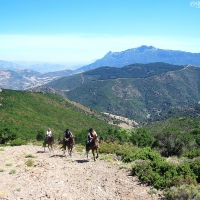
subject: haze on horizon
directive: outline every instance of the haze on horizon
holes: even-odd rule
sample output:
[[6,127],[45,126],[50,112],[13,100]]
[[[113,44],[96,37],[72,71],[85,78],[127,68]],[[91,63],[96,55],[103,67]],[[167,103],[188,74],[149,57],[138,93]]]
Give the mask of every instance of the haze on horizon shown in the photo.
[[151,0],[146,1],[142,0],[100,0],[37,0],[31,1],[17,0],[1,0],[0,4],[0,60],[22,62],[20,61],[33,62],[49,62],[64,63],[72,67],[76,65],[89,64],[102,57],[109,51],[117,52],[138,47],[142,45],[152,46],[162,49],[178,50],[196,53],[200,53],[200,36],[199,38],[200,27],[198,23],[200,20],[200,1],[178,0],[171,0],[167,1]]

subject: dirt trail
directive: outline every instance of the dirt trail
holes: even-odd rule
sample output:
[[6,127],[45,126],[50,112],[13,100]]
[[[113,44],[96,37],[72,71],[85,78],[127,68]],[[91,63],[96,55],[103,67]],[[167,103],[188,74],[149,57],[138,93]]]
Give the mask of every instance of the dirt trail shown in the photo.
[[[89,160],[86,159],[86,155],[84,154],[77,153],[75,149],[71,158],[68,156],[64,157],[61,150],[55,149],[53,154],[49,154],[48,150],[44,153],[42,147],[38,146],[26,145],[27,146],[5,147],[0,147],[0,199],[4,199],[12,200],[16,199],[25,200],[43,200],[47,199],[62,200],[155,200],[160,199],[158,193],[153,195],[149,195],[150,188],[139,184],[136,177],[129,176],[129,172],[124,169],[120,169],[119,165],[104,161],[101,157],[95,162],[93,161],[91,151],[89,156]],[[34,160],[34,166],[29,167],[25,164],[28,159]],[[34,159],[30,157],[34,155]],[[15,173],[11,173],[15,170]]]

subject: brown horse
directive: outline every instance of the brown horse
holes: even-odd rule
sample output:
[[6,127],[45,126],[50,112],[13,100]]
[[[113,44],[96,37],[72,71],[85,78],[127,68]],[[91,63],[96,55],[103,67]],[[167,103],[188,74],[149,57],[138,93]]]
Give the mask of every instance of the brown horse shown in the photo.
[[43,145],[44,149],[45,152],[45,148],[47,144],[49,146],[47,146],[50,152],[53,151],[54,137],[53,136],[51,137],[45,138]]
[[64,148],[64,153],[65,155],[66,147],[68,148],[68,153],[71,157],[72,155],[72,150],[75,143],[75,139],[74,136],[72,136],[67,140],[63,140],[63,146],[60,148]]
[[[93,137],[92,141],[88,144],[86,144],[86,148],[87,158],[88,160],[88,154],[91,149],[92,151],[93,156],[95,162],[98,157],[98,153],[99,143],[98,136],[94,136],[96,137]],[[94,154],[95,150],[97,155],[96,156],[95,158],[95,152]]]

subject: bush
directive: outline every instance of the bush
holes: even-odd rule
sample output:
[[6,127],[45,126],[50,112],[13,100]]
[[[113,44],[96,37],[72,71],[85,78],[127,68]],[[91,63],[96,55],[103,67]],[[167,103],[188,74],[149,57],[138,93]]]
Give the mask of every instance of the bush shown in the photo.
[[161,149],[161,154],[166,157],[173,156],[175,155],[180,156],[182,152],[183,144],[184,143],[180,140],[179,133],[164,132],[156,137],[157,141],[157,142],[159,146],[162,150]]
[[45,137],[45,133],[44,135],[45,131],[44,130],[40,130],[37,132],[36,139],[38,141],[43,141]]
[[190,200],[188,199],[195,200],[199,200],[200,198],[200,185],[197,186],[191,185],[184,184],[186,185],[182,185],[178,187],[172,187],[166,190],[163,194],[167,200],[177,199]]
[[133,144],[138,146],[139,147],[151,147],[155,140],[146,130],[147,129],[139,128],[138,128],[135,133],[131,133],[133,134],[131,135],[130,140]]
[[199,156],[200,156],[200,149],[193,149],[195,150],[191,150],[186,152],[181,156],[186,157],[187,157],[191,159],[195,158]]
[[182,183],[193,184],[198,184],[196,183],[200,181],[200,164],[199,160],[198,162],[187,163],[179,165],[170,164],[163,160],[157,160],[159,159],[152,161],[146,161],[142,163],[136,164],[132,169],[132,175],[137,175],[140,180],[148,184],[152,185],[156,188],[160,189],[173,186],[176,186]]
[[137,151],[134,152],[130,154],[125,156],[123,160],[125,162],[131,162],[137,160],[149,160],[153,161],[158,160],[164,160],[159,154],[154,152],[155,151],[152,151],[150,147],[145,147],[147,148],[142,148]]
[[26,145],[27,144],[26,141],[25,141],[20,138],[18,138],[14,140],[10,143],[11,146],[15,146]]
[[190,163],[190,168],[195,175],[196,177],[197,175],[197,179],[196,179],[199,184],[200,182],[200,160],[196,160],[196,161]]
[[101,153],[111,154],[115,154],[116,153],[116,149],[120,148],[120,144],[119,146],[118,142],[103,142],[105,141],[101,142],[100,148],[99,151]]
[[4,144],[11,140],[15,139],[16,137],[16,133],[15,135],[14,131],[9,128],[5,127],[1,127],[0,130],[0,144]]

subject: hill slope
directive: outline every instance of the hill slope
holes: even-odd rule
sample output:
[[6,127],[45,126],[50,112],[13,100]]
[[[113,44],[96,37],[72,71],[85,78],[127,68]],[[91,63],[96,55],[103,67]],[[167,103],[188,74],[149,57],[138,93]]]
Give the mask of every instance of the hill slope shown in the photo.
[[195,105],[199,102],[200,96],[199,90],[200,86],[200,68],[193,66],[186,66],[172,65],[164,63],[152,63],[148,64],[136,64],[120,68],[102,67],[69,77],[66,77],[50,83],[47,85],[63,91],[68,98],[99,111],[121,116],[140,122],[160,120],[169,117],[171,111],[179,108],[184,109],[189,106]]
[[[49,126],[52,130],[54,135],[58,137],[58,136],[62,136],[66,128],[69,128],[74,133],[82,131],[87,131],[90,127],[94,127],[98,132],[104,131],[112,127],[108,124],[106,120],[109,120],[109,117],[101,115],[98,119],[95,115],[94,112],[88,112],[84,110],[77,107],[68,101],[57,95],[52,94],[34,93],[23,91],[1,90],[0,95],[0,122],[1,128],[6,128],[10,129],[21,137],[27,139],[35,139],[38,132],[42,130],[45,134],[45,132]],[[101,117],[102,120],[99,119]]]

